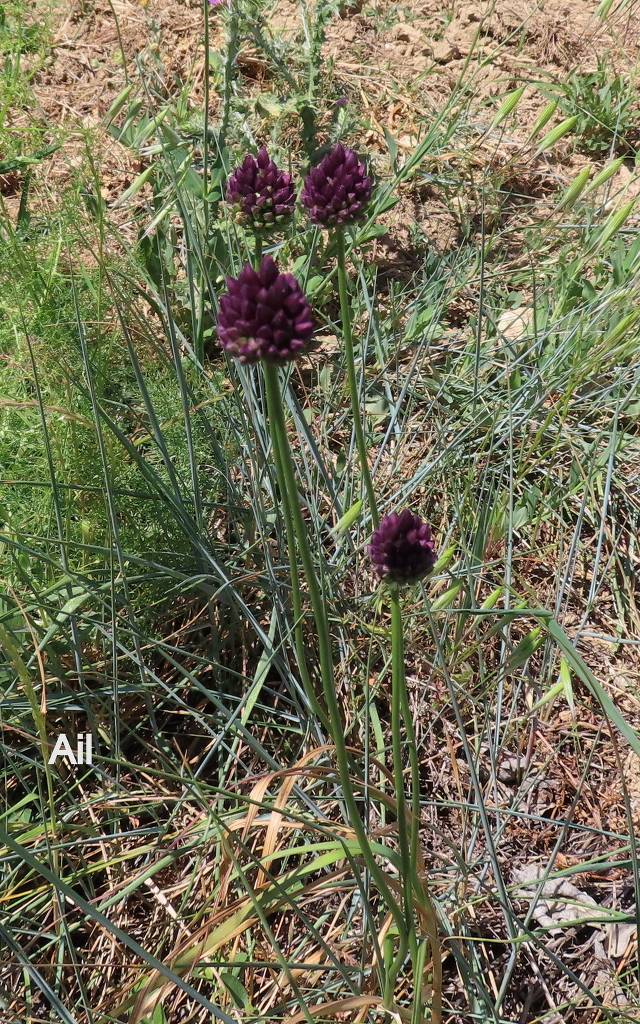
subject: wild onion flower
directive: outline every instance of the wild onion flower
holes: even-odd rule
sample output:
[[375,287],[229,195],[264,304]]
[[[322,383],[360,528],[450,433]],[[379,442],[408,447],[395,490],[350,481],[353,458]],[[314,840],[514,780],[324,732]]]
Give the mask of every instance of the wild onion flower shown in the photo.
[[260,360],[280,364],[294,359],[309,347],[315,328],[310,305],[296,278],[288,273],[281,273],[272,257],[265,256],[256,270],[248,263],[237,278],[227,278],[227,291],[220,300],[218,320],[218,335],[221,346],[230,355],[244,364],[254,363]]
[[292,216],[295,205],[295,192],[291,175],[281,170],[269,156],[266,148],[262,147],[256,157],[248,153],[238,168],[232,174],[227,181],[226,202],[234,208],[238,220],[248,224],[257,230],[270,229]]
[[367,173],[365,165],[354,151],[338,143],[325,156],[309,173],[305,180],[301,195],[301,199],[311,221],[316,224],[330,228],[344,225],[358,220],[363,216],[372,193],[373,185],[372,179]]
[[373,533],[369,549],[370,557],[379,576],[385,581],[397,583],[413,582],[428,574],[436,563],[435,545],[430,526],[419,517],[407,509],[400,513],[393,513],[384,517]]

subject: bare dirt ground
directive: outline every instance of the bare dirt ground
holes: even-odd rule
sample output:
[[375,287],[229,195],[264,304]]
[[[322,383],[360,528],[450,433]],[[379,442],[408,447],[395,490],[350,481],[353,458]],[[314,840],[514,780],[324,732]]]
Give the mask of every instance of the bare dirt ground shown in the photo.
[[[385,129],[393,135],[401,152],[413,148],[425,119],[440,109],[463,74],[468,81],[470,118],[487,125],[501,97],[524,82],[532,83],[519,105],[516,125],[510,124],[508,138],[500,138],[500,155],[486,145],[477,156],[478,165],[510,157],[512,149],[523,143],[546,101],[535,85],[566,79],[574,69],[594,70],[601,59],[613,73],[635,74],[640,48],[640,16],[631,3],[602,21],[597,15],[598,3],[588,0],[526,2],[519,0],[435,5],[417,0],[401,5],[381,0],[370,4],[344,3],[343,16],[331,25],[325,55],[370,127],[363,143],[386,151]],[[85,144],[83,133],[91,129],[93,146],[104,115],[139,65],[151,72],[168,91],[186,81],[192,82],[191,99],[201,99],[203,61],[201,4],[195,0],[94,0],[71,0],[56,7],[52,56],[35,84],[38,110],[50,125],[69,127],[66,145],[45,167],[46,183],[55,190],[80,161]],[[527,161],[527,175],[550,180],[555,186],[574,177],[587,158],[569,155],[568,147],[559,147],[540,164]],[[102,137],[101,153],[107,192],[115,198],[134,174],[128,154],[113,141]],[[289,0],[277,0],[270,18],[274,33],[290,38],[300,34],[299,5]],[[239,61],[240,74],[260,87],[264,70],[249,47],[242,48]],[[453,227],[450,212],[436,206],[430,212],[436,241],[444,245]],[[223,45],[220,18],[213,7],[211,16],[212,50]],[[628,170],[628,189],[639,190]]]

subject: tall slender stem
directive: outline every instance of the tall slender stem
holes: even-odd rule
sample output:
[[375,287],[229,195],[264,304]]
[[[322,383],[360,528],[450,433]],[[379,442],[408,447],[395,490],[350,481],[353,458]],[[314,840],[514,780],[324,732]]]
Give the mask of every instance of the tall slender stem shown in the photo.
[[307,665],[303,623],[302,602],[298,569],[295,532],[293,524],[284,468],[279,435],[271,415],[267,415],[282,505],[284,512],[288,551],[294,621],[294,643],[297,662],[306,696],[312,711],[322,724],[326,730],[330,731],[330,722],[324,710],[319,704]]
[[343,229],[339,228],[336,232],[338,284],[339,291],[343,338],[345,350],[347,375],[354,424],[356,443],[362,477],[368,500],[370,513],[375,528],[378,524],[379,518],[375,493],[369,468],[366,442],[363,429],[355,364],[351,318],[347,287],[345,242]]
[[282,463],[282,467],[294,529],[304,570],[317,629],[321,673],[324,696],[331,724],[331,733],[335,746],[337,766],[344,798],[351,825],[357,837],[363,857],[381,895],[394,918],[401,937],[404,933],[404,919],[402,911],[391,891],[385,877],[372,852],[351,782],[349,761],[344,736],[344,729],[335,691],[331,644],[327,615],[315,568],[300,506],[294,468],[285,421],[277,367],[264,362],[263,366],[269,417],[277,434]]
[[[210,32],[209,17],[210,9],[207,0],[203,0],[204,34],[204,77],[203,146],[202,150],[203,160],[203,249],[208,256],[209,236],[209,114],[210,92]],[[204,365],[204,317],[207,292],[205,275],[201,262],[200,269],[200,293],[199,312],[195,345],[196,356],[199,369]]]
[[413,918],[412,899],[412,874],[413,832],[417,831],[412,827],[411,841],[407,829],[407,817],[403,767],[402,720],[403,697],[406,687],[404,655],[404,640],[401,607],[397,589],[394,585],[390,592],[392,639],[392,691],[391,714],[393,774],[396,798],[399,842],[403,874],[403,883],[405,902],[405,911],[408,922]]
[[[409,933],[415,938],[411,929],[414,901],[425,917],[433,969],[431,1016],[433,1024],[440,1024],[442,981],[441,957],[436,914],[425,884],[418,872],[419,827],[421,810],[419,763],[411,709],[409,704],[406,681],[403,620],[398,588],[393,586],[390,598],[392,622],[392,735],[394,779],[398,812],[398,829],[404,876],[404,893]],[[402,763],[401,723],[403,719],[411,773],[411,809],[409,835],[406,829],[407,818]],[[422,997],[422,977],[424,958],[417,943],[412,941],[411,950],[414,970],[415,1000],[420,1001]]]

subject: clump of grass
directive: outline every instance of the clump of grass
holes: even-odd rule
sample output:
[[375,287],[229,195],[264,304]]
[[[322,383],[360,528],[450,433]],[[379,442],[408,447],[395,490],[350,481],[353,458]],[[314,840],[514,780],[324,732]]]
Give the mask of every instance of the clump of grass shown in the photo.
[[[148,407],[140,396],[140,384],[117,329],[114,308],[103,300],[105,268],[68,270],[60,247],[69,231],[65,221],[50,224],[54,235],[29,241],[9,231],[0,244],[0,273],[5,283],[2,298],[3,377],[0,416],[0,462],[4,479],[3,517],[7,540],[3,586],[11,590],[27,588],[37,594],[57,577],[56,552],[64,545],[67,572],[99,580],[108,570],[115,542],[104,478],[117,505],[118,539],[124,559],[185,568],[194,551],[177,517],[158,513],[162,504],[161,489],[174,481],[187,480],[193,467],[206,463],[209,471],[198,498],[210,510],[219,499],[220,490],[204,426],[197,420],[191,430],[191,452],[184,445],[184,409],[173,366],[165,353],[150,351],[145,384]],[[168,462],[155,444],[148,410],[158,421]],[[99,404],[111,429],[95,425],[93,399]],[[141,608],[154,599],[150,587],[144,587],[135,603]],[[198,386],[197,376],[188,365],[184,367],[185,386]],[[78,323],[83,325],[87,361],[78,338]],[[61,537],[55,520],[58,503],[63,529]],[[86,384],[86,372],[91,373],[92,396]],[[216,428],[216,435],[224,445],[224,432]],[[206,409],[216,415],[215,403]]]
[[31,90],[31,82],[41,66],[46,54],[49,41],[49,32],[45,21],[34,16],[28,5],[19,0],[13,0],[0,8],[0,59],[2,66],[0,77],[0,140],[2,148],[0,155],[0,176],[6,177],[24,172],[36,165],[50,149],[52,140],[48,126],[32,115],[33,98]]
[[612,74],[611,61],[599,58],[596,70],[589,72],[577,70],[553,88],[561,109],[565,115],[577,117],[575,132],[577,143],[581,151],[598,155],[608,153],[630,154],[638,138],[640,112],[636,100],[636,91],[628,77],[618,74]]

